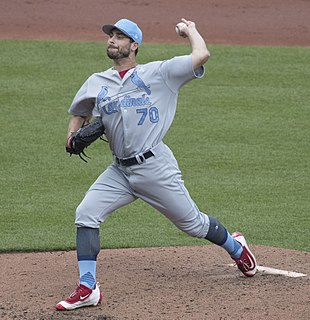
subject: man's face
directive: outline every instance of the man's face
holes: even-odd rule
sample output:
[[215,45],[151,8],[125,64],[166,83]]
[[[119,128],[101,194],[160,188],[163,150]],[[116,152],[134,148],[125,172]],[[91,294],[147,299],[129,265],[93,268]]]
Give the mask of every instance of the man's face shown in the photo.
[[115,60],[129,57],[131,49],[132,42],[133,41],[124,34],[116,29],[113,29],[109,35],[110,37],[107,43],[107,54],[109,58]]

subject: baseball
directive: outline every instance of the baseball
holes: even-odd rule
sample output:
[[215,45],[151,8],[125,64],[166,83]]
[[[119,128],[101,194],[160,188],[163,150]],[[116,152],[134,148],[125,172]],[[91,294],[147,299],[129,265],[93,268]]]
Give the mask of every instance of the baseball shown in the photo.
[[175,28],[176,32],[179,36],[186,37],[186,34],[180,30],[185,27],[186,27],[186,24],[183,22],[181,22],[177,24]]

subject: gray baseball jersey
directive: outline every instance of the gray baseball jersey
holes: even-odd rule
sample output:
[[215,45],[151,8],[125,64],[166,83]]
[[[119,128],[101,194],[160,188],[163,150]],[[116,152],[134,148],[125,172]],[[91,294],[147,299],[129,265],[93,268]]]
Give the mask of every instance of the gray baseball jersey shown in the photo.
[[118,158],[126,159],[151,150],[155,156],[142,163],[128,167],[120,165],[114,161],[98,178],[88,191],[76,212],[76,225],[97,228],[113,211],[139,198],[144,200],[164,214],[180,229],[194,236],[205,237],[209,227],[209,220],[207,216],[198,210],[184,185],[177,162],[171,151],[162,141],[172,122],[175,114],[179,89],[185,84],[196,77],[202,77],[204,73],[204,67],[193,70],[191,54],[174,58],[164,61],[159,61],[137,66],[127,72],[122,80],[117,71],[112,68],[100,73],[96,73],[89,77],[77,93],[69,110],[70,114],[84,116],[101,116],[106,129],[106,133],[113,155]]
[[[178,94],[180,87],[195,77],[192,67],[191,55],[174,58],[163,62],[154,62],[139,66],[129,71],[122,80],[117,71],[111,68],[104,72],[93,74],[84,84],[76,95],[68,112],[77,115],[90,115],[101,116],[106,129],[106,134],[113,154],[120,158],[130,157],[153,147],[162,141],[172,122],[175,114]],[[196,77],[203,77],[203,67],[196,70]]]

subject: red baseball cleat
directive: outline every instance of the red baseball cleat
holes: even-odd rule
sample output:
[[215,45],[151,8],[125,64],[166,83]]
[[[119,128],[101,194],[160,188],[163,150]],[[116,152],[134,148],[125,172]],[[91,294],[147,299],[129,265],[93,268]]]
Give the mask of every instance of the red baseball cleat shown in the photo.
[[235,232],[231,236],[242,245],[243,249],[241,256],[237,259],[232,259],[235,261],[238,268],[245,276],[250,277],[254,276],[256,274],[257,270],[257,265],[255,257],[249,249],[247,245],[246,241],[244,237],[241,233]]
[[71,310],[82,307],[91,306],[95,306],[101,303],[102,299],[102,293],[99,287],[100,287],[99,283],[97,283],[95,289],[91,289],[81,284],[78,284],[77,288],[75,290],[66,300],[61,301],[56,305],[56,309],[59,310],[63,311],[67,310]]

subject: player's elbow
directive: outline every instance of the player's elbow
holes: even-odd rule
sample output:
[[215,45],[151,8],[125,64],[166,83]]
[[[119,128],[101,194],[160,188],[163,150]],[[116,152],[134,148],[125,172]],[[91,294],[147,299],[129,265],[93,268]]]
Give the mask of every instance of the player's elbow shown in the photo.
[[193,61],[193,65],[195,69],[204,65],[208,60],[210,56],[210,53],[208,49],[206,47],[204,50],[200,50],[195,52],[193,52],[192,57]]
[[210,53],[208,49],[207,48],[201,52],[200,55],[200,61],[201,65],[205,64],[209,58],[210,57]]

